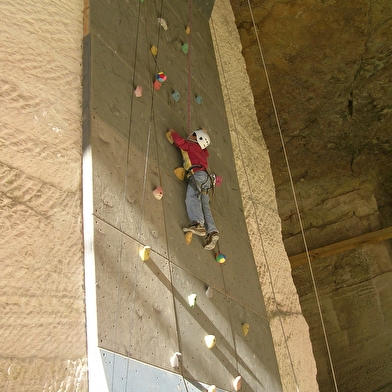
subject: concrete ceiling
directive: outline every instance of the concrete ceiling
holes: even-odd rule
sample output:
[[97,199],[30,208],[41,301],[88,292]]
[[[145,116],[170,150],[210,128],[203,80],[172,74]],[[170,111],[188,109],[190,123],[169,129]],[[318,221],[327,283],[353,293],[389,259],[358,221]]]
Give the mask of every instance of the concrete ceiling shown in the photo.
[[[231,0],[254,95],[257,114],[269,151],[286,249],[292,255],[303,251],[299,235],[298,215],[295,209],[279,130],[280,126],[295,187],[305,231],[312,236],[312,248],[323,246],[392,225],[392,128],[392,68],[391,64],[392,40],[392,4],[391,0],[343,2],[332,0],[274,0],[267,2],[259,0],[250,0],[252,13],[247,0]],[[256,26],[273,94],[272,101],[254,28],[253,19]],[[272,102],[276,108],[276,118]]]

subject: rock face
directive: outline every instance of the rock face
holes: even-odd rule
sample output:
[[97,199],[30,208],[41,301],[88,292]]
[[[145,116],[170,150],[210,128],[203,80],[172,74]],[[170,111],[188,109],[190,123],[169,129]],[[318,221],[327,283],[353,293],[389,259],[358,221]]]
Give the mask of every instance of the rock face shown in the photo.
[[0,332],[1,336],[0,383],[2,391],[87,391],[87,354],[86,350],[84,278],[82,223],[81,178],[82,135],[80,121],[82,116],[81,105],[82,18],[83,2],[78,1],[66,3],[59,1],[22,2],[5,0],[1,2],[2,28],[0,34],[1,50],[0,115],[0,210],[1,286],[0,293],[1,309]]
[[[252,86],[257,114],[269,152],[276,189],[278,208],[282,223],[282,232],[287,253],[291,256],[305,251],[299,221],[299,213],[308,248],[313,249],[348,239],[392,225],[392,133],[390,127],[392,116],[391,63],[392,41],[392,4],[389,0],[345,2],[305,0],[261,2],[251,1],[251,11],[247,1],[231,1],[242,43],[242,51]],[[388,299],[391,295],[391,244],[385,241],[376,245],[359,248],[314,263],[314,279],[319,291],[322,312],[325,317],[329,342],[339,390],[348,391],[390,390],[392,383],[391,369],[386,369],[392,331],[391,312]],[[309,266],[292,271],[301,300],[301,305],[310,327],[318,369],[320,391],[334,390],[333,376],[329,365]],[[290,177],[295,189],[295,203]],[[264,64],[269,78],[265,76]]]

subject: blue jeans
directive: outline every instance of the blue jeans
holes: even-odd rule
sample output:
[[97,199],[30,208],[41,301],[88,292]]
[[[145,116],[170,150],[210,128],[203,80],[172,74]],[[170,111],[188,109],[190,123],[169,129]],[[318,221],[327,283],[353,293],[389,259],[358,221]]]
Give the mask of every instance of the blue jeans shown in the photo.
[[188,216],[192,224],[193,223],[197,222],[205,225],[208,234],[217,230],[210,208],[210,199],[208,194],[201,191],[211,189],[211,179],[207,172],[203,171],[197,171],[193,176],[188,179],[188,183],[185,202]]

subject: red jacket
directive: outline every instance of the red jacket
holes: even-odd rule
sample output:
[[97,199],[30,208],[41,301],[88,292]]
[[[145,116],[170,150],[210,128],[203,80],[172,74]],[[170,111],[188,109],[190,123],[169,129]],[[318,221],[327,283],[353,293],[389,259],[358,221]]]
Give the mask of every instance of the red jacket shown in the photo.
[[195,141],[183,138],[177,133],[173,131],[172,133],[172,137],[175,145],[180,148],[183,158],[183,166],[185,170],[189,170],[190,166],[199,165],[203,167],[194,167],[192,172],[196,172],[200,170],[206,170],[208,167],[208,159],[209,153],[207,149],[208,148],[202,149],[199,144]]

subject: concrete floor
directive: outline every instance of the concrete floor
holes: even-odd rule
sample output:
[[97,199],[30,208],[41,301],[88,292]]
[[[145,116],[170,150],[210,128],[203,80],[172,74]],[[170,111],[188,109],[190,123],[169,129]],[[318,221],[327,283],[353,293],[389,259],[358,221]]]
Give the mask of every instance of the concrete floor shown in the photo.
[[[91,82],[89,143],[92,147],[96,286],[98,318],[98,340],[109,391],[171,390],[205,390],[212,384],[223,390],[232,391],[235,377],[242,375],[242,391],[282,391],[281,384],[271,333],[245,223],[229,133],[208,20],[208,7],[192,7],[191,19],[189,4],[177,1],[127,3],[122,1],[91,0],[90,5],[91,33],[87,38],[90,46]],[[215,251],[204,251],[201,239],[197,237],[187,246],[181,227],[188,224],[184,202],[186,183],[177,179],[172,170],[182,165],[180,153],[165,137],[166,130],[173,128],[183,135],[200,127],[208,129],[212,142],[210,149],[210,168],[224,179],[217,191],[211,205],[221,238]],[[158,91],[151,87],[159,70],[168,76]],[[144,246],[151,246],[151,257],[146,261],[140,260],[139,249]],[[205,346],[204,337],[208,334],[216,335],[216,344],[211,350]],[[171,366],[170,359],[175,352],[181,352],[182,356],[178,369]],[[151,191],[161,185],[165,194],[162,200],[155,199]],[[226,255],[226,264],[215,262],[215,254],[218,250]],[[187,297],[193,293],[197,295],[196,307],[190,307]],[[241,327],[244,322],[250,325],[249,334],[244,338]],[[137,86],[143,87],[143,95],[138,98],[133,93]],[[158,17],[165,19],[167,30],[158,24]],[[181,48],[187,42],[191,50],[186,55]],[[154,57],[150,49],[154,44],[159,50]],[[214,295],[209,299],[205,293],[209,286]],[[177,102],[171,94],[176,91],[181,95]],[[196,103],[195,96],[202,96],[202,103]],[[192,33],[188,36],[185,30],[190,24]]]

